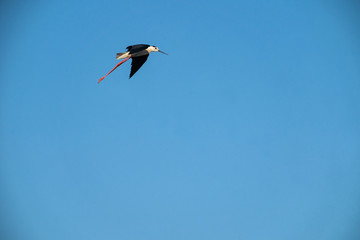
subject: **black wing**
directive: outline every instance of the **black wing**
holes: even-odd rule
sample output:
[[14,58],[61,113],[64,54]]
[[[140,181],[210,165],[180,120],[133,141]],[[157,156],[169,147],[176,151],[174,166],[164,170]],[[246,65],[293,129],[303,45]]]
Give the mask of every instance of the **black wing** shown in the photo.
[[148,53],[147,55],[145,55],[137,57],[133,57],[132,60],[132,64],[130,76],[129,78],[131,78],[141,67],[146,61],[149,55]]
[[138,45],[134,45],[126,47],[127,50],[130,51],[130,55],[132,53],[141,51],[146,49],[151,45],[141,44],[136,44]]

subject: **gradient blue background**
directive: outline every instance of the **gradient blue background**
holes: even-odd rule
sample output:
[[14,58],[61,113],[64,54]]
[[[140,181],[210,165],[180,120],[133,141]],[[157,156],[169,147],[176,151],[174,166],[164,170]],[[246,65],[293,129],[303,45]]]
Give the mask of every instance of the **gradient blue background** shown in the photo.
[[[59,240],[101,240],[105,239],[140,240],[200,240],[234,239],[241,240],[317,240],[360,239],[360,61],[359,5],[354,1],[292,1],[284,0],[228,1],[161,0],[147,1],[60,1],[16,2],[1,5],[1,55],[0,59],[1,93],[1,183],[1,233],[4,239]],[[115,53],[124,51],[126,46],[138,43],[154,44],[170,55],[152,53],[144,66],[129,80],[130,62],[125,63],[98,85],[97,80],[116,65]]]

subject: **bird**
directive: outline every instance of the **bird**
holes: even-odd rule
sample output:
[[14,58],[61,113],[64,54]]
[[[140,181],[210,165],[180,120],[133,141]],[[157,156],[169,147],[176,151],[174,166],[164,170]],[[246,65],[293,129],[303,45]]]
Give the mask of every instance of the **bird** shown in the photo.
[[103,77],[99,79],[98,83],[99,83],[107,76],[118,67],[122,64],[127,61],[131,58],[132,59],[131,68],[129,79],[137,72],[146,61],[148,57],[151,52],[159,52],[168,55],[168,54],[162,51],[160,51],[158,47],[146,44],[135,44],[137,45],[133,45],[126,47],[127,51],[123,53],[118,53],[116,54],[116,58],[117,60],[121,59],[125,59],[120,62],[108,73]]

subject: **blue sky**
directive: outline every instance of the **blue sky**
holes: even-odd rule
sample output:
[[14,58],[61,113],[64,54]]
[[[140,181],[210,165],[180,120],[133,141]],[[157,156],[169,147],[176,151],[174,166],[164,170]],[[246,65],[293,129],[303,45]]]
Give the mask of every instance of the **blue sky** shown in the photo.
[[[283,0],[225,1],[63,1],[18,2],[1,5],[1,55],[0,59],[1,93],[0,185],[1,189],[1,233],[8,239],[54,240],[61,239],[119,239],[136,240],[187,239],[316,240],[359,239],[360,204],[360,44],[358,6],[354,1],[287,1]],[[115,54],[124,51],[126,46],[139,43],[153,44],[169,54],[152,53],[142,68],[129,80],[130,62],[125,63],[98,85],[97,80],[116,65]]]

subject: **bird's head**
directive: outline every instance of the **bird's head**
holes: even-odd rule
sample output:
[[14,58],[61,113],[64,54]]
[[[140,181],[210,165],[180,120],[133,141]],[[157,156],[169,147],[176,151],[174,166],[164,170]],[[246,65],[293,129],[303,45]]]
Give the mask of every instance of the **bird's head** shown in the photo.
[[160,51],[158,47],[154,46],[149,46],[151,47],[148,47],[149,52],[160,52],[164,54],[169,55],[167,53]]

